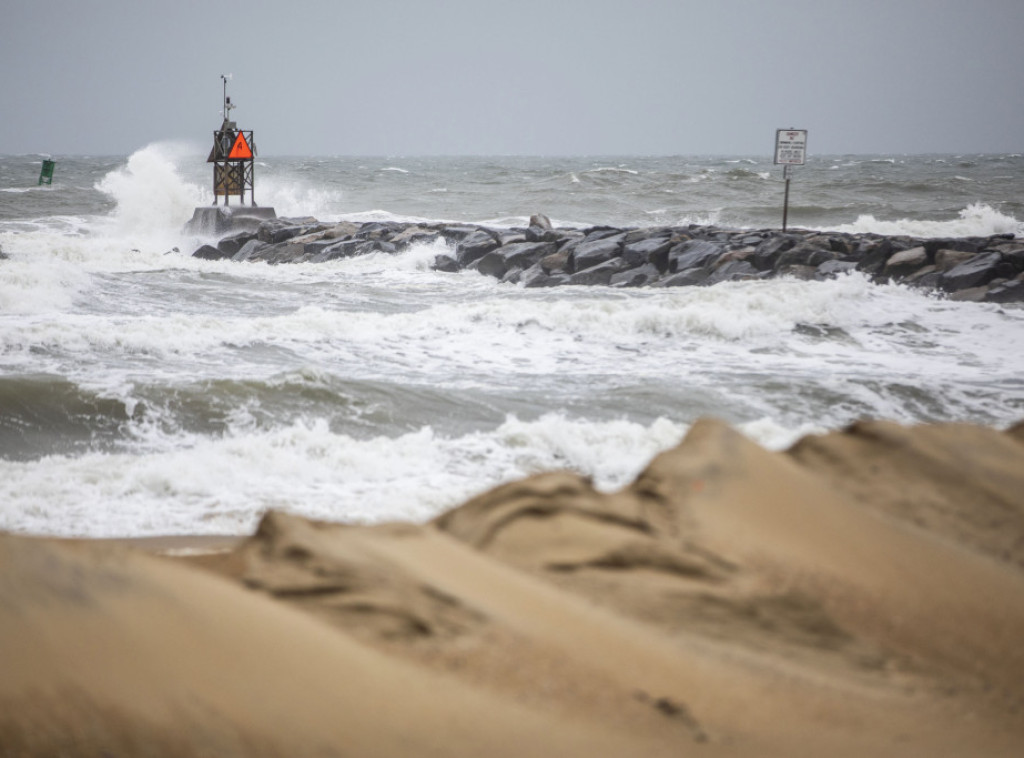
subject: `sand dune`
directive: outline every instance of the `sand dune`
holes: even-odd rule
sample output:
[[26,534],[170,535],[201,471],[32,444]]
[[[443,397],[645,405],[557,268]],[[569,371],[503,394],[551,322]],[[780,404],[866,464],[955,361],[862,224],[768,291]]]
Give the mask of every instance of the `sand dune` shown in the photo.
[[722,423],[704,419],[620,493],[601,493],[574,473],[552,472],[495,488],[428,523],[360,526],[319,523],[282,513],[268,513],[256,534],[227,550],[185,558],[154,555],[157,544],[129,546],[2,536],[0,547],[0,755],[213,755],[906,756],[1021,755],[1024,740],[1024,425],[1005,432],[959,424],[908,427],[864,421],[844,431],[802,440],[786,453],[767,452]]

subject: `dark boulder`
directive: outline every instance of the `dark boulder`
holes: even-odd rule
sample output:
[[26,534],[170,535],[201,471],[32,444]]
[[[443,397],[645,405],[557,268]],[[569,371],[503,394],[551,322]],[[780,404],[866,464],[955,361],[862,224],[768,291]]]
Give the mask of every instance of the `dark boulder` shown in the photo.
[[219,240],[216,246],[218,250],[225,254],[224,257],[230,257],[234,255],[249,241],[257,237],[256,233],[247,231],[243,231],[232,235],[227,236]]
[[[643,227],[628,231],[623,240],[624,247],[639,241],[654,238],[659,238],[664,237],[669,238],[673,237],[675,233],[671,227]],[[682,240],[676,240],[677,242]]]
[[[398,246],[384,238],[363,238],[358,237],[354,239],[338,241],[312,254],[308,253],[310,262],[324,262],[341,258],[357,257],[381,252],[391,254],[398,252]],[[309,248],[309,243],[305,243],[305,247]]]
[[609,237],[621,235],[624,240],[626,232],[619,228],[615,227],[597,226],[584,230],[584,242],[592,242]]
[[519,278],[519,284],[527,288],[532,288],[553,287],[568,283],[569,276],[563,273],[550,274],[545,271],[539,263],[525,270]]
[[549,218],[544,214],[537,213],[531,216],[529,220],[529,227],[536,227],[545,230],[552,230],[553,226]]
[[739,247],[734,247],[717,259],[716,265],[723,265],[728,262],[736,260],[748,260],[754,253],[756,248],[749,246],[743,246]]
[[900,279],[911,275],[929,264],[929,256],[924,246],[919,246],[895,253],[888,258],[882,269],[883,274],[894,279]]
[[725,263],[714,270],[706,279],[705,284],[710,285],[727,281],[737,281],[755,279],[763,276],[767,276],[767,272],[760,272],[747,261],[743,260],[736,260]]
[[277,244],[304,233],[302,226],[292,225],[288,226],[269,222],[265,222],[259,226],[258,237],[259,241],[269,244]]
[[883,238],[878,240],[864,239],[858,246],[859,259],[857,263],[857,269],[873,275],[880,273],[891,256],[898,251],[890,239]]
[[440,238],[440,234],[435,230],[415,226],[393,235],[389,241],[399,250],[403,250],[407,249],[413,245],[424,245],[433,243]]
[[260,224],[256,233],[259,241],[269,244],[276,244],[298,236],[320,231],[326,231],[327,227],[319,223],[315,218],[309,217],[302,218],[281,218],[265,221]]
[[733,238],[730,245],[734,248],[747,247],[755,247],[765,239],[766,233],[756,233],[740,234]]
[[670,235],[644,238],[631,242],[625,242],[622,252],[622,257],[627,266],[632,267],[640,266],[651,262],[661,270],[666,270],[668,263],[668,253],[674,244]]
[[231,258],[233,254],[225,252],[219,248],[207,244],[202,246],[192,253],[192,257],[207,260],[219,260]]
[[575,273],[570,276],[568,283],[575,285],[606,285],[610,284],[612,276],[621,271],[623,266],[621,259],[609,259],[604,262]]
[[551,254],[556,251],[555,243],[545,242],[536,243],[524,242],[504,246],[491,251],[478,260],[474,266],[481,273],[501,278],[514,268],[526,269],[536,263],[543,257]]
[[975,253],[967,251],[963,251],[947,248],[937,249],[934,255],[934,260],[935,264],[940,271],[947,271],[968,260],[974,257]]
[[727,252],[725,247],[722,243],[703,240],[691,240],[677,244],[668,251],[668,272],[682,272],[692,268],[706,267],[713,263],[721,256]]
[[381,252],[391,254],[398,252],[398,246],[386,239],[369,240],[364,247],[357,249],[357,254],[367,254],[377,252]]
[[856,263],[852,261],[830,260],[819,265],[816,270],[815,279],[822,280],[835,278],[840,275],[852,271],[856,269]]
[[1006,260],[1005,256],[1001,256],[1001,261],[996,267],[996,274],[994,279],[1010,279],[1015,278],[1020,271],[1014,264]]
[[359,225],[355,223],[345,221],[336,223],[326,228],[321,234],[322,238],[327,239],[334,240],[347,238],[355,235],[359,230]]
[[311,252],[311,262],[325,262],[342,258],[353,257],[358,249],[367,243],[359,239],[346,239],[337,241],[324,240],[328,243],[326,246]]
[[515,266],[510,269],[500,278],[500,282],[504,284],[519,284],[523,272],[523,268]]
[[460,267],[457,260],[453,256],[446,254],[440,254],[435,257],[433,265],[434,270],[447,273],[454,273],[460,270]]
[[935,254],[942,249],[973,253],[977,253],[984,249],[988,239],[978,238],[932,238],[921,241],[932,260],[934,260]]
[[844,259],[849,259],[848,257],[853,255],[854,251],[854,246],[848,235],[830,235],[828,238],[829,249],[836,253]]
[[249,256],[247,260],[264,262],[273,265],[298,262],[304,252],[304,244],[292,244],[287,241],[275,244],[265,244]]
[[610,236],[604,236],[592,241],[589,235],[584,241],[576,245],[570,256],[571,265],[575,271],[579,272],[621,256],[623,233]]
[[939,286],[940,279],[942,274],[935,265],[928,265],[901,280],[906,284],[918,288],[935,288]]
[[663,277],[652,283],[653,287],[666,287],[689,286],[701,285],[705,283],[708,277],[708,270],[704,268],[692,268],[687,270],[671,274]]
[[827,261],[836,259],[837,255],[827,244],[827,240],[820,240],[816,242],[810,241],[800,242],[791,248],[780,253],[776,260],[775,269],[787,268],[795,265],[816,267]]
[[1019,278],[990,287],[984,297],[984,301],[988,302],[1005,303],[1024,303],[1024,280]]
[[639,287],[648,286],[660,278],[662,271],[652,263],[648,263],[638,267],[626,269],[612,275],[609,281],[610,286],[623,287]]
[[574,247],[586,240],[584,233],[578,230],[566,230],[561,232],[561,236],[558,242],[560,249],[570,246]]
[[534,226],[530,226],[522,233],[517,235],[522,239],[519,241],[534,242],[557,241],[560,237],[558,232]]
[[997,276],[999,264],[1003,262],[1000,253],[994,252],[978,255],[958,265],[941,275],[940,280],[941,287],[948,292],[970,289],[986,284]]
[[557,251],[540,259],[539,264],[547,274],[561,273],[569,272],[569,261],[571,252],[571,248],[563,247]]
[[540,214],[536,214],[530,217],[529,225],[524,234],[525,241],[538,242],[558,241],[561,237],[561,233],[555,230],[547,216]]
[[780,254],[794,247],[801,240],[797,235],[780,234],[771,235],[756,246],[753,255],[748,258],[750,263],[759,270],[774,270]]
[[521,242],[528,241],[526,235],[523,230],[515,229],[510,229],[506,230],[492,230],[491,232],[496,238],[500,246]]
[[231,261],[242,262],[252,260],[255,255],[262,249],[269,246],[268,243],[263,242],[258,239],[252,239],[244,245],[235,255],[231,257]]
[[355,236],[365,240],[375,240],[386,239],[403,230],[403,225],[397,222],[383,222],[369,222],[362,225]]
[[[322,262],[319,257],[322,253],[338,243],[338,240],[330,239],[320,238],[304,242],[304,251],[309,260],[313,262]],[[297,238],[292,240],[294,242],[301,238]]]
[[445,225],[440,229],[440,233],[447,243],[457,243],[463,240],[470,235],[476,232],[481,231],[480,227],[467,225]]
[[499,247],[498,240],[488,232],[481,230],[477,230],[468,235],[456,244],[455,251],[455,257],[461,267],[466,267],[484,257],[488,253]]
[[1012,246],[1008,246],[1000,251],[1004,262],[1008,264],[1017,272],[1024,272],[1024,247]]

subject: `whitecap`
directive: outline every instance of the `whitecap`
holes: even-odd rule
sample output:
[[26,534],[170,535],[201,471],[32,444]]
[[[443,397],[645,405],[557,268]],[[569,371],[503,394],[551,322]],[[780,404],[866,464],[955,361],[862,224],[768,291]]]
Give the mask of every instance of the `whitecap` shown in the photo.
[[1003,213],[984,203],[973,203],[960,211],[958,219],[940,220],[925,220],[906,218],[895,220],[881,220],[870,214],[863,214],[853,223],[830,227],[829,230],[851,233],[870,233],[894,236],[905,235],[922,238],[984,236],[1004,234],[1024,235],[1024,223],[1012,216]]
[[426,426],[399,436],[358,439],[332,432],[324,420],[301,421],[275,430],[238,429],[221,438],[197,438],[178,448],[135,455],[91,453],[77,457],[52,456],[32,463],[0,461],[0,529],[65,536],[143,536],[173,533],[250,534],[266,509],[282,509],[319,519],[363,523],[397,520],[424,521],[490,487],[546,470],[569,469],[594,478],[599,488],[610,489],[625,485],[659,452],[679,442],[688,426],[660,419],[648,425],[623,420],[599,422],[571,418],[551,412],[533,421],[510,416],[496,428],[446,438]]

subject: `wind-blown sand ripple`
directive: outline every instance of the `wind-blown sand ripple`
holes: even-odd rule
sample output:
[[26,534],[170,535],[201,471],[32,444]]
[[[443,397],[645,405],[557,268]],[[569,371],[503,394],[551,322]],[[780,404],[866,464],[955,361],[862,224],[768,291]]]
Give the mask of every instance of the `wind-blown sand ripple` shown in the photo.
[[104,542],[0,538],[0,756],[41,755],[708,755],[712,756],[1019,755],[1024,745],[1024,424],[1004,432],[962,424],[904,427],[884,422],[860,422],[841,432],[805,438],[785,452],[768,452],[721,422],[703,419],[676,448],[657,456],[630,486],[605,494],[573,472],[552,472],[497,487],[425,524],[341,525],[270,512],[254,535],[221,552],[170,558]]

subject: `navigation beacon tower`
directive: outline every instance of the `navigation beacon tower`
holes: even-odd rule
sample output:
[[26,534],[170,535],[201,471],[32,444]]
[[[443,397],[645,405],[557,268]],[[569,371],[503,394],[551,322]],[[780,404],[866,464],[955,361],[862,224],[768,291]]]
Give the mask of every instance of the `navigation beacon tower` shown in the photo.
[[[192,219],[186,226],[186,232],[207,235],[216,234],[232,230],[256,228],[262,221],[277,218],[273,208],[256,206],[254,195],[254,159],[256,151],[252,130],[238,130],[236,123],[230,119],[230,111],[235,107],[226,93],[226,86],[229,76],[221,75],[223,86],[223,120],[219,130],[214,131],[214,144],[206,162],[213,163],[213,186],[214,198],[213,207],[196,208]],[[239,205],[230,206],[230,196],[239,197]],[[217,207],[221,196],[224,200],[223,207]],[[247,192],[249,197],[249,206],[244,205]]]
[[249,192],[250,205],[255,206],[254,191],[254,157],[256,152],[252,130],[238,130],[236,123],[229,119],[230,111],[235,107],[226,93],[227,76],[221,75],[223,86],[223,121],[220,129],[214,132],[214,145],[206,162],[214,164],[213,185],[215,206],[218,202],[219,197],[223,196],[225,205],[229,204],[230,195],[238,195],[243,206],[247,190]]

